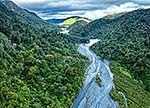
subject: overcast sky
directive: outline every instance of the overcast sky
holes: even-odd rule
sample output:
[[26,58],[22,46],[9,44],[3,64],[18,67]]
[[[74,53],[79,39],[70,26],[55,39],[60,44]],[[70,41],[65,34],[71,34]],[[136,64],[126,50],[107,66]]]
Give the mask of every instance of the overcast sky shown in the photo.
[[72,16],[77,16],[86,17],[90,19],[97,19],[102,17],[108,14],[118,13],[126,11],[131,11],[140,8],[150,8],[150,0],[11,0],[13,1],[17,4],[23,8],[27,9],[34,12],[44,19],[49,19],[56,18],[56,19],[60,18],[64,18]]

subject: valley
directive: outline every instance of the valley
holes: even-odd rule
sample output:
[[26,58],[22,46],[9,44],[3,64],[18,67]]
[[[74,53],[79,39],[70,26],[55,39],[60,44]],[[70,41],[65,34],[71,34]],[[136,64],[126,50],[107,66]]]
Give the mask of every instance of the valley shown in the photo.
[[[117,108],[118,106],[118,104],[113,101],[109,95],[109,93],[114,86],[113,81],[113,75],[110,70],[109,67],[109,61],[106,60],[102,61],[100,57],[96,56],[97,55],[93,53],[95,52],[90,51],[89,47],[93,44],[99,41],[100,40],[94,39],[96,40],[90,40],[90,43],[88,44],[81,44],[78,49],[79,52],[90,59],[92,62],[86,70],[86,72],[83,86],[80,91],[78,96],[77,97],[74,101],[72,107],[73,108],[88,108],[86,107],[93,108],[109,108],[109,107],[113,108]],[[99,86],[97,82],[96,84],[96,77],[100,79],[101,81]]]
[[0,0],[0,108],[76,108],[150,108],[150,30],[150,9],[138,9],[130,12],[126,12],[111,14],[95,20],[91,20],[88,18],[78,16],[74,16],[62,19],[54,19],[44,20],[34,13],[20,7],[10,0]]

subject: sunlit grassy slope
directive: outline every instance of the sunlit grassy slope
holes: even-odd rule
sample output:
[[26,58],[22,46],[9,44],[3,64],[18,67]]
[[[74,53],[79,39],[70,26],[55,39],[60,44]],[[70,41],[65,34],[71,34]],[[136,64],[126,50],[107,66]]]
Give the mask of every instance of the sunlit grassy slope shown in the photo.
[[78,21],[82,21],[81,20],[89,23],[90,21],[91,23],[91,20],[84,18],[70,18],[66,20],[62,23],[60,24],[63,25],[71,25],[76,22]]

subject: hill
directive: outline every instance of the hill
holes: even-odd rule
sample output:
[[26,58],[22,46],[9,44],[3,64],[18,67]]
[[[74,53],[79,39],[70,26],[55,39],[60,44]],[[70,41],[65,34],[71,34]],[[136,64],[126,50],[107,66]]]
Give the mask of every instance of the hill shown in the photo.
[[6,6],[9,11],[13,11],[16,15],[17,14],[21,21],[25,23],[30,24],[32,26],[34,26],[38,28],[43,28],[50,31],[53,29],[53,30],[57,30],[58,28],[57,26],[50,23],[47,23],[49,22],[43,20],[34,13],[33,12],[29,12],[28,10],[23,9],[18,6],[13,2],[9,0],[2,0],[2,3]]
[[[150,90],[150,62],[149,64],[150,56],[150,22],[150,9],[139,9],[134,11],[115,16],[116,17],[106,18],[106,17],[93,21],[89,23],[83,28],[81,32],[76,34],[76,36],[84,37],[89,38],[98,38],[101,40],[96,44],[94,44],[91,48],[95,53],[104,59],[109,59],[111,62],[110,68],[111,67],[113,72],[115,75],[115,83],[117,91],[122,91],[126,94],[128,99],[129,99],[129,106],[132,108],[146,108],[150,107],[149,103],[148,105]],[[118,96],[119,96],[116,91],[113,95],[114,98]],[[146,94],[144,98],[143,94]],[[135,85],[137,86],[132,86]],[[133,94],[135,93],[136,95]]]
[[[132,71],[132,73],[131,73],[134,77],[143,81],[145,88],[149,90],[149,76],[150,72],[148,71],[150,67],[149,66],[149,53],[150,29],[150,23],[149,25],[150,19],[149,20],[150,13],[150,9],[142,9],[127,13],[116,18],[110,19],[103,19],[96,20],[88,24],[81,33],[81,36],[85,37],[86,36],[94,38],[99,38],[102,40],[97,45],[93,46],[93,48],[101,57],[117,61],[120,63],[125,65],[128,69]],[[102,50],[97,50],[100,49]]]
[[82,31],[84,27],[89,23],[83,20],[78,20],[80,21],[77,21],[70,25],[67,29],[67,30],[71,31],[69,32],[70,36],[75,36],[79,33],[81,32],[79,31]]
[[76,22],[79,21],[84,21],[88,23],[92,21],[90,20],[89,19],[77,16],[73,16],[68,18],[63,22],[62,21],[61,25],[71,25]]
[[55,31],[50,32],[38,27],[33,25],[26,21],[26,17],[22,17],[17,13],[7,8],[4,4],[0,2],[0,63],[0,108],[19,108],[23,107],[30,108],[30,107],[35,108],[55,108],[53,107],[60,108],[63,106],[63,108],[68,108],[68,106],[71,106],[73,98],[77,95],[82,84],[84,75],[85,67],[85,58],[78,54],[76,50],[78,45],[77,44],[81,39],[75,39],[59,33]]
[[88,23],[92,21],[90,20],[89,19],[77,16],[73,16],[71,17],[60,19],[49,19],[45,21],[47,21],[54,24],[67,25],[71,25],[76,22],[79,21],[84,21]]
[[[150,25],[148,22],[150,22],[149,15],[150,17],[150,9],[145,9],[147,10],[138,10],[131,12],[128,13],[114,19],[103,19],[97,20],[88,25],[87,29],[86,27],[84,33],[88,35],[93,35],[101,39],[101,42],[98,43],[96,48],[95,51],[104,58],[108,58],[112,60],[115,60],[125,65],[128,69],[132,71],[132,76],[143,81],[145,88],[149,90],[150,84],[149,79],[150,72],[148,71],[150,67],[149,66],[149,46],[150,34],[149,36],[150,28],[149,29]],[[97,50],[97,48],[101,49],[102,50]]]

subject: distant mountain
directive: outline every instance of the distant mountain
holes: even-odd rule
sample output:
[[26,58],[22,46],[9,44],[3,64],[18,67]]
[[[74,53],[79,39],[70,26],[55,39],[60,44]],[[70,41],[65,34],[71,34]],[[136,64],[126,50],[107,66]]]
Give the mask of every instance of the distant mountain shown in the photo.
[[17,14],[19,18],[20,18],[22,22],[29,24],[33,26],[35,26],[39,28],[43,28],[48,30],[57,29],[57,26],[47,22],[48,21],[45,21],[38,16],[34,13],[32,12],[27,11],[29,10],[23,9],[18,6],[13,2],[9,0],[2,0],[2,2],[8,9],[8,10],[12,11]]
[[70,25],[77,21],[82,20],[87,21],[85,22],[90,22],[91,20],[87,18],[77,16],[74,16],[70,17],[62,19],[51,19],[45,20],[54,24],[68,25]]
[[47,19],[49,20],[45,20],[47,21],[54,24],[59,24],[66,20],[67,19]]

